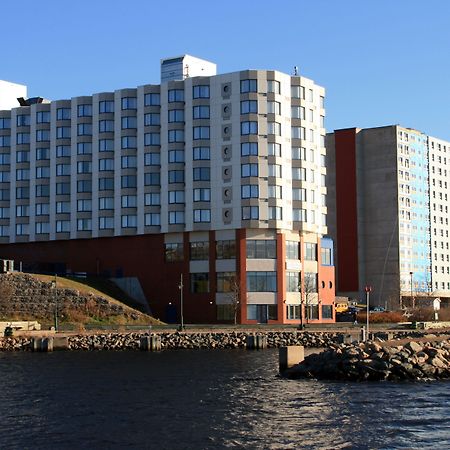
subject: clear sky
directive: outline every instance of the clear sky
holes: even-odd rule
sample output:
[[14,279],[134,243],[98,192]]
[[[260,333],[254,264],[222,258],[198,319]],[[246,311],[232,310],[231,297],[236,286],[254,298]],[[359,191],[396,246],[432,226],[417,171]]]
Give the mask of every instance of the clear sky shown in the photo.
[[301,75],[312,79],[327,89],[327,115],[326,126],[328,130],[350,127],[369,127],[397,124],[418,129],[430,135],[450,141],[450,1],[444,0],[173,0],[166,1],[145,0],[0,0],[0,79],[27,84],[29,96],[40,96],[54,100],[159,82],[159,59],[186,53],[215,62],[219,73],[248,69],[273,69],[289,73],[298,65]]

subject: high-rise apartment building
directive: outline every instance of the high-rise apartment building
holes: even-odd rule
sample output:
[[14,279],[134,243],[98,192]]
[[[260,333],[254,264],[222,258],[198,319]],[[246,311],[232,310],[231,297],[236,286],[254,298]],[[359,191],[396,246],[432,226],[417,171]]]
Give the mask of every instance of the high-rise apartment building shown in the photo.
[[448,209],[450,205],[448,196],[450,163],[450,143],[426,135],[419,131],[395,125],[377,128],[337,130],[327,136],[329,207],[329,230],[336,243],[337,290],[343,294],[358,298],[364,298],[364,286],[373,286],[373,302],[391,307],[402,306],[405,299],[410,303],[422,297],[437,296],[446,297],[450,296],[450,266]]
[[208,322],[233,320],[236,309],[241,323],[297,323],[301,320],[334,321],[334,276],[332,240],[326,239],[324,89],[309,79],[269,70],[250,70],[218,75],[214,64],[186,56],[161,61],[162,83],[19,107],[0,112],[0,251],[3,257],[22,261],[24,267],[57,272],[80,271],[113,277],[137,279],[142,287],[153,314],[163,320],[178,320],[180,315],[180,283],[184,299],[184,317],[187,322]]

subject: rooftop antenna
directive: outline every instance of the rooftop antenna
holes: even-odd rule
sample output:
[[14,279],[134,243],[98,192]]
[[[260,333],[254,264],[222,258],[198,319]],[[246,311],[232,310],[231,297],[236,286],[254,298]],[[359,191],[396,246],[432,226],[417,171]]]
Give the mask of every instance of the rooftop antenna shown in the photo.
[[298,76],[298,66],[294,66],[293,74],[294,76]]
[[184,76],[185,78],[189,78],[189,66],[187,63],[185,66],[185,72]]

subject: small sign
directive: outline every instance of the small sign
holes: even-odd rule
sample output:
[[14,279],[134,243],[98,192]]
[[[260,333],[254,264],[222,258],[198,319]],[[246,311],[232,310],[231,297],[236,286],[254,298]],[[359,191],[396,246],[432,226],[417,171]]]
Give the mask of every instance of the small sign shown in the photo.
[[372,286],[365,286],[365,292],[367,293],[372,291]]

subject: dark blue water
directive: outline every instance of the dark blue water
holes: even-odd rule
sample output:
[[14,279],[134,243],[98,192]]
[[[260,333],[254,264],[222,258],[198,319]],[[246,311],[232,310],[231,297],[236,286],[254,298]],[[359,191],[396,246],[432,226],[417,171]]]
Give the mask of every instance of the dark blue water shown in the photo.
[[0,449],[195,449],[343,449],[450,449],[450,383],[345,383],[287,380],[277,377],[278,351],[272,350],[250,352],[241,350],[215,351],[184,350],[155,353],[126,352],[34,354],[30,353],[0,354]]

